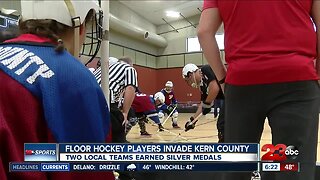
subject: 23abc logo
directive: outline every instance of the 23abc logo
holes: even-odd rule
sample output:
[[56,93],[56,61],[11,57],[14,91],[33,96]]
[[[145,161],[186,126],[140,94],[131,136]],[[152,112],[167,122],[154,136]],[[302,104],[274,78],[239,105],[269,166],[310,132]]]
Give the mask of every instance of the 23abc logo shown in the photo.
[[275,146],[271,144],[266,144],[262,146],[261,151],[266,151],[266,152],[261,158],[261,160],[270,161],[284,161],[288,159],[292,159],[290,160],[296,159],[296,158],[299,154],[299,153],[298,149],[291,145],[289,146],[284,145],[286,144],[278,144]]

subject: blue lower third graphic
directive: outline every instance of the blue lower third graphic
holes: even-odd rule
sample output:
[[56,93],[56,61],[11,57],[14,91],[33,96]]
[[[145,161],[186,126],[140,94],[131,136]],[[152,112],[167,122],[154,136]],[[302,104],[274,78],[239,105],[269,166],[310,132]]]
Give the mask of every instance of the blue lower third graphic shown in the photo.
[[9,166],[9,172],[17,172],[32,171],[38,171],[40,170],[40,166],[39,163],[10,163]]
[[70,164],[68,163],[41,163],[41,171],[59,171],[57,172],[62,171],[70,171]]
[[57,145],[55,144],[34,143],[25,143],[24,148],[24,161],[41,161],[45,162],[50,161],[57,161]]

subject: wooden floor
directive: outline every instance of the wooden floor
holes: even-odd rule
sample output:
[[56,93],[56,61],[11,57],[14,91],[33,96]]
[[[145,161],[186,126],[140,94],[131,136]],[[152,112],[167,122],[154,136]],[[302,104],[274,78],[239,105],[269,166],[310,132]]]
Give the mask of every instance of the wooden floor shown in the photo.
[[[157,128],[158,129],[156,125],[150,123],[146,125],[148,132],[153,135],[149,137],[144,137],[140,136],[140,130],[138,125],[132,128],[127,137],[127,140],[131,142],[142,142],[146,143],[151,142],[172,143],[179,142],[210,142],[215,143],[218,141],[217,134],[216,123],[216,119],[214,119],[212,114],[209,114],[200,118],[196,128],[187,132],[182,132],[181,137],[177,136],[183,129],[173,129],[171,125],[171,120],[168,120],[163,126],[168,130],[164,132],[157,132]],[[271,131],[268,125],[267,121],[266,121],[263,133],[260,144],[266,144],[271,143]],[[183,127],[185,123],[189,118],[193,114],[184,113],[180,113],[178,122],[181,127]],[[317,162],[320,162],[320,141],[318,141],[318,149]],[[320,130],[318,134],[320,140]]]

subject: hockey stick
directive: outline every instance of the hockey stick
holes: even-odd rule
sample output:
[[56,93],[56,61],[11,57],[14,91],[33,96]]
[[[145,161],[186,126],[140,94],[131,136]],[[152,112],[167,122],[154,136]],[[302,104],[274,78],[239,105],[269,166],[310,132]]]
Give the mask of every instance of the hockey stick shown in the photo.
[[[158,127],[158,124],[156,124],[149,121],[153,121],[152,120],[148,120],[147,124],[150,124],[152,126]],[[177,135],[177,133],[172,132],[164,128],[163,131],[166,132],[171,133],[169,134]],[[157,133],[160,132],[158,128]],[[149,117],[149,119],[150,119],[150,118]]]
[[[172,132],[166,129],[163,129],[163,131],[176,135],[178,134],[176,133]],[[148,121],[148,125],[149,124],[152,126],[158,127],[158,125],[154,123],[152,123]],[[156,131],[159,132],[159,129]]]
[[[187,132],[185,128],[184,130],[182,130],[177,134],[179,135],[175,135],[177,136],[175,137],[171,140],[172,142],[176,140],[176,138],[178,138],[178,137],[182,135],[180,134]],[[200,113],[194,120],[189,123],[192,123],[193,124],[197,122],[200,117],[202,117],[202,113]]]
[[[163,122],[163,123],[160,124],[164,125],[171,116],[177,107],[178,106],[175,106],[168,116]],[[159,131],[160,130],[156,131],[159,132]]]

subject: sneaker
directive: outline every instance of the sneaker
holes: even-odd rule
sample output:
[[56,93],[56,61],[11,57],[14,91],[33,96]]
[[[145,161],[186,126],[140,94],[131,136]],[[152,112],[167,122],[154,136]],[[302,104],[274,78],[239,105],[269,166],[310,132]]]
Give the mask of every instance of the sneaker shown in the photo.
[[158,124],[159,128],[160,133],[161,132],[164,131],[164,126],[163,128],[162,124]]
[[151,134],[150,134],[146,131],[142,132],[140,132],[140,135],[143,136],[151,136]]
[[172,126],[173,128],[177,129],[181,128],[177,125],[179,124],[174,124],[173,122]]

